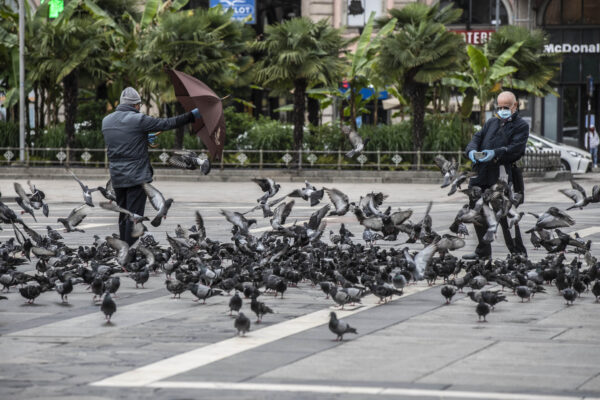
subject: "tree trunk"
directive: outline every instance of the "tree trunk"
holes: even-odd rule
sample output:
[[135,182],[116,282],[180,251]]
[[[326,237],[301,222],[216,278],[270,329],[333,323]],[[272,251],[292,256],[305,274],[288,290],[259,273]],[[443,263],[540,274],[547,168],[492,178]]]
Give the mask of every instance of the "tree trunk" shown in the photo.
[[34,86],[34,114],[35,136],[36,141],[40,132],[39,127],[39,120],[40,94],[41,90],[36,83]]
[[304,79],[297,79],[294,83],[294,114],[293,119],[294,125],[294,129],[293,133],[294,137],[294,150],[298,151],[301,149],[303,140],[303,133],[305,113],[305,101],[307,85],[307,81]]
[[351,125],[352,129],[356,131],[357,129],[356,119],[357,115],[356,108],[356,96],[353,87],[351,86],[349,90],[350,90],[350,113]]
[[374,104],[373,121],[373,125],[376,126],[378,125],[378,103],[379,99],[378,98],[378,91],[376,91],[375,95]]
[[[424,121],[426,102],[426,86],[417,83],[412,89],[409,96],[412,104],[412,121],[413,151],[417,152],[421,151],[424,137],[425,136]],[[417,169],[418,159],[416,152],[413,156],[413,169]]]
[[481,91],[479,96],[480,106],[480,119],[479,117],[481,128],[484,125],[486,120],[485,111],[486,104],[488,100],[483,95]]
[[307,97],[308,110],[308,122],[314,126],[318,126],[319,124],[320,104],[318,100],[310,97]]
[[45,127],[45,103],[46,99],[45,92],[44,88],[40,88],[40,97],[39,114],[39,118],[36,122],[37,125],[38,123],[39,131],[42,135]]
[[[76,68],[73,71],[63,78],[64,98],[63,96],[65,115],[65,123],[66,145],[72,149],[75,144],[75,120],[76,122],[78,103],[77,105],[78,83],[78,72]],[[72,161],[75,159],[73,152],[70,152]]]

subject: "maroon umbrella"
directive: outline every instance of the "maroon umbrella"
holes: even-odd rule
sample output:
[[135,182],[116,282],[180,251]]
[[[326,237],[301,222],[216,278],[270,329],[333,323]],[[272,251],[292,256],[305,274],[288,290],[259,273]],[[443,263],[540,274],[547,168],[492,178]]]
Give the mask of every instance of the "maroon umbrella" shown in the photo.
[[178,100],[184,108],[188,112],[197,107],[201,114],[201,119],[196,119],[193,125],[193,130],[203,141],[213,159],[220,159],[225,141],[226,128],[221,98],[214,93],[208,86],[199,80],[189,75],[179,71],[169,69],[168,73],[174,86],[175,94]]

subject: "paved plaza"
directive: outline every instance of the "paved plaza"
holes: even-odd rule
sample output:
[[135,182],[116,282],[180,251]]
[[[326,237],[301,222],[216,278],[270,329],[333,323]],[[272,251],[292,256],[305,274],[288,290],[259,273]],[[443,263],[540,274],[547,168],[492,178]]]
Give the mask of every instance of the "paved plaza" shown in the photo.
[[[488,315],[488,323],[478,323],[474,303],[464,294],[457,294],[450,305],[445,305],[438,286],[430,287],[423,281],[405,288],[404,295],[380,306],[375,296],[366,296],[362,306],[336,312],[358,331],[358,335],[347,335],[338,343],[326,324],[335,303],[307,281],[287,290],[283,299],[265,295],[259,298],[275,311],[258,324],[253,323],[247,337],[236,337],[226,295],[210,298],[203,304],[194,302],[190,292],[183,293],[180,299],[172,299],[165,287],[163,274],[151,277],[144,289],[135,289],[135,282],[122,273],[113,323],[108,326],[84,285],[77,285],[65,305],[56,292],[45,292],[28,306],[14,287],[0,305],[0,399],[364,399],[387,398],[414,399],[581,399],[600,398],[600,305],[588,291],[569,308],[553,286],[524,304],[512,293]],[[202,213],[209,238],[228,242],[232,228],[219,213],[220,208],[244,212],[255,205],[262,192],[253,182],[176,182],[160,180],[154,186],[175,200],[168,217],[158,229],[147,224],[155,238],[166,246],[166,232],[172,235],[177,224],[192,226],[196,209]],[[349,181],[325,184],[347,193],[352,201],[373,190],[389,194],[384,206],[414,209],[413,221],[420,219],[432,199],[433,230],[444,234],[467,197],[459,193],[449,197],[439,185],[360,183]],[[45,191],[50,207],[50,218],[39,215],[37,224],[25,216],[30,226],[43,233],[47,224],[58,228],[57,220],[83,201],[79,187],[74,180],[35,180],[35,184]],[[557,190],[571,186],[568,182],[527,182],[524,210],[540,214],[553,204],[564,210],[571,202]],[[90,245],[94,234],[103,237],[117,231],[117,215],[96,207],[81,225],[85,233],[63,233],[67,246]],[[577,225],[564,230],[592,241],[592,253],[600,258],[600,207],[595,203],[584,209],[569,211]],[[327,230],[337,231],[343,221],[360,242],[362,229],[352,214],[327,218]],[[315,209],[298,198],[289,221],[305,222]],[[13,180],[0,179],[2,199],[15,210]],[[598,173],[577,179],[588,191],[600,181]],[[257,212],[258,224],[250,231],[257,235],[272,228]],[[458,256],[473,251],[476,241],[472,228],[466,247],[453,253]],[[501,233],[493,245],[494,257],[506,257]],[[405,234],[400,234],[398,242],[379,242],[381,247],[404,247]],[[545,252],[533,249],[527,237],[528,250],[533,261],[545,257]],[[300,187],[302,183],[282,182],[281,194]],[[525,214],[521,223],[523,231],[534,225],[534,217]],[[2,243],[13,236],[6,224],[0,234]],[[242,310],[254,318],[246,298]],[[85,182],[92,186],[105,185],[100,180]],[[34,273],[33,264],[18,269]],[[410,249],[422,249],[422,244],[411,244]],[[148,203],[146,214],[155,214]],[[94,193],[96,203],[102,198]]]

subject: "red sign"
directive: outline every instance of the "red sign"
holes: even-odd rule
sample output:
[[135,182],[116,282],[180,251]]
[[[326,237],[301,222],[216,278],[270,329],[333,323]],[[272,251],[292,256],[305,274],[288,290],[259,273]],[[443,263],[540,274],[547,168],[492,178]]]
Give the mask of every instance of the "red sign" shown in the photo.
[[494,30],[453,30],[451,31],[462,35],[464,39],[467,44],[482,44],[488,41],[495,32]]

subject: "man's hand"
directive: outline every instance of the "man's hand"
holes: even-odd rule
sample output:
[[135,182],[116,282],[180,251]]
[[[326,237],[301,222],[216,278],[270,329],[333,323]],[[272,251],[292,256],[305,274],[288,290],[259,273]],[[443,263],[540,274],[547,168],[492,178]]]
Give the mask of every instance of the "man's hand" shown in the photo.
[[478,161],[483,162],[488,162],[492,160],[495,156],[495,151],[493,150],[483,150],[483,152],[485,155],[485,157]]
[[471,160],[474,165],[477,161],[474,156],[476,152],[476,150],[471,150],[468,154],[469,159]]
[[149,146],[154,148],[158,146],[158,144],[154,144],[157,138],[157,136],[162,132],[157,132],[159,133],[151,133],[147,135],[148,139]]
[[197,119],[201,118],[201,115],[198,109],[199,108],[193,108],[195,109],[191,110],[192,114],[193,114],[195,119]]

